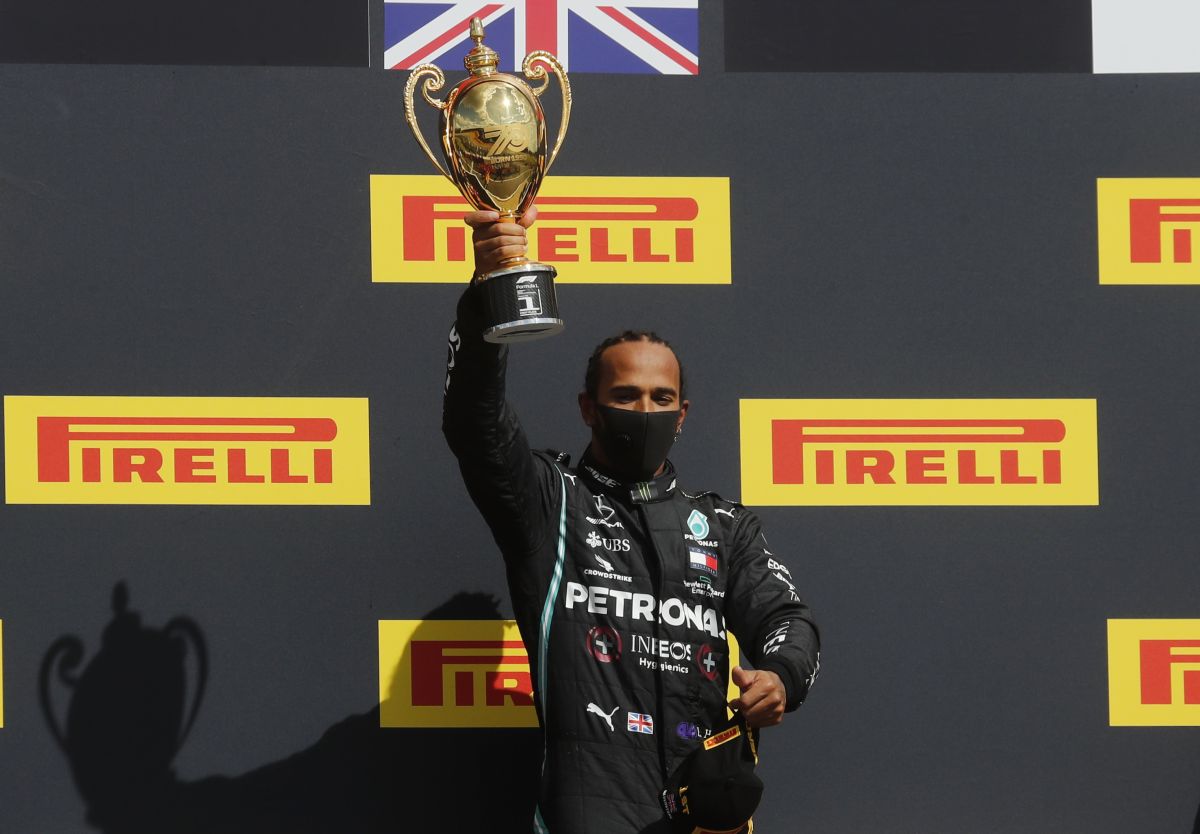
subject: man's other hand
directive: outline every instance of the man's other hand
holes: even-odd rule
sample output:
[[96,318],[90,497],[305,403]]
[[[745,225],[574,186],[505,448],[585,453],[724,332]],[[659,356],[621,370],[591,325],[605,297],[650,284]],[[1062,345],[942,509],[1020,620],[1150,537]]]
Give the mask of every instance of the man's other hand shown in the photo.
[[786,694],[785,687],[779,675],[773,672],[764,670],[746,670],[739,666],[732,670],[732,681],[740,689],[740,696],[729,703],[730,707],[742,713],[748,725],[755,728],[780,724],[783,718],[786,704]]
[[500,222],[500,215],[494,211],[478,211],[467,214],[464,219],[473,231],[473,242],[476,276],[483,275],[502,267],[505,260],[525,256],[527,251],[527,230],[537,219],[537,207],[531,206],[517,222]]

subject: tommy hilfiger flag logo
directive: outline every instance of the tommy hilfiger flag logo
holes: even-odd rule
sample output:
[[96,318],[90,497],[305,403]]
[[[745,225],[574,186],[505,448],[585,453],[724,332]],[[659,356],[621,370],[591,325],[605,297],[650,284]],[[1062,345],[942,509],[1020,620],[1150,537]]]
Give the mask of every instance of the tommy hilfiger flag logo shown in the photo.
[[689,561],[692,568],[707,572],[715,576],[718,572],[718,563],[715,554],[709,551],[693,548],[689,548]]
[[632,733],[653,734],[653,720],[651,715],[632,712],[627,712],[627,730]]
[[488,45],[500,52],[502,69],[516,72],[527,52],[544,49],[556,55],[566,69],[575,72],[698,74],[698,0],[628,0],[622,3],[605,0],[533,0],[434,2],[427,0],[385,0],[384,27],[385,49],[384,66],[391,69],[409,69],[444,57],[443,69],[459,69],[458,60],[471,46],[467,35],[470,18],[480,16],[486,28]]

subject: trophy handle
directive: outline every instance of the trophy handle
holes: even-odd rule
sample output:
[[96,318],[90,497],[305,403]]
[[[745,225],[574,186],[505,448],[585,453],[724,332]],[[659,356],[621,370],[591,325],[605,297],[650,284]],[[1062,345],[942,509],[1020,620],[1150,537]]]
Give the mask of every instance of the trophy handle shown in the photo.
[[67,636],[59,639],[51,646],[44,658],[39,671],[39,700],[44,717],[53,736],[61,749],[66,753],[67,749],[66,735],[55,708],[51,685],[54,668],[57,665],[57,674],[60,682],[73,689],[79,682],[78,675],[73,674],[82,661],[84,650],[83,643],[77,637]]
[[185,617],[177,617],[169,622],[164,629],[164,633],[170,636],[178,636],[183,638],[183,642],[189,645],[195,657],[197,665],[197,677],[195,691],[187,717],[181,729],[175,749],[176,753],[181,749],[197,717],[206,686],[208,669],[206,645],[200,630],[193,621]]
[[549,84],[549,76],[544,65],[549,66],[558,79],[562,97],[562,112],[558,134],[544,170],[548,172],[558,153],[566,134],[570,115],[572,100],[571,88],[566,74],[559,60],[552,54],[542,49],[529,53],[525,58],[521,70],[529,81],[543,80],[538,87],[531,87],[532,92],[539,98]]
[[421,90],[422,95],[429,104],[440,110],[445,110],[447,105],[444,101],[431,96],[430,92],[439,90],[444,86],[445,76],[439,68],[432,64],[422,64],[415,68],[408,77],[404,92],[405,117],[409,126],[420,146],[437,169],[448,179],[453,178],[435,157],[427,144],[416,119],[414,103],[414,91],[418,82],[422,77],[427,76]]

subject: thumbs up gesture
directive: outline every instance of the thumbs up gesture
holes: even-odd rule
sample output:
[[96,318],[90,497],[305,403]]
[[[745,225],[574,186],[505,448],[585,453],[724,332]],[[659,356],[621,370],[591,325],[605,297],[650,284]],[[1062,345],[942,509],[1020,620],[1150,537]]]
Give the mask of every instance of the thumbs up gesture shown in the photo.
[[744,714],[748,726],[755,727],[773,726],[782,722],[786,703],[786,691],[780,676],[774,672],[765,670],[747,670],[737,665],[732,671],[731,676],[733,683],[740,689],[740,696],[730,702],[730,707]]

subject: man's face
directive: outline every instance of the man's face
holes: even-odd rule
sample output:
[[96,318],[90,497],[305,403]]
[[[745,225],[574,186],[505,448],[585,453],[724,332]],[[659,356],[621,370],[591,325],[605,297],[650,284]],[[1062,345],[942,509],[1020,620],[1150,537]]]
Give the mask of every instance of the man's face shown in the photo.
[[585,392],[579,395],[581,414],[585,423],[595,431],[600,426],[595,407],[601,405],[641,412],[680,410],[676,428],[682,428],[689,402],[680,398],[680,368],[674,353],[664,345],[641,340],[619,343],[607,349],[600,357],[595,401]]

